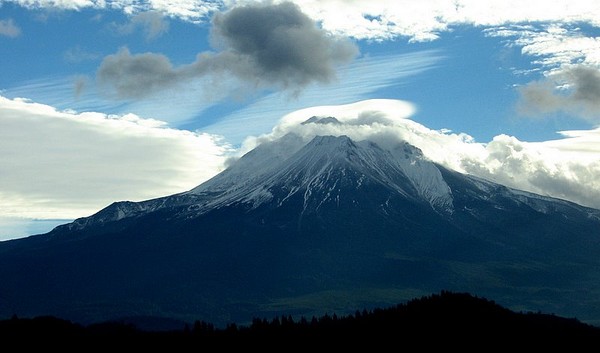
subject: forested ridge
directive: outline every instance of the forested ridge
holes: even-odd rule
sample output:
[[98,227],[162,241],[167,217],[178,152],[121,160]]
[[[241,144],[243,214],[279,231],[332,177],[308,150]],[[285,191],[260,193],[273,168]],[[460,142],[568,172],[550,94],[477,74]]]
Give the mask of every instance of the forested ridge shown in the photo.
[[105,344],[116,338],[122,343],[150,344],[165,343],[176,345],[182,344],[200,347],[217,344],[270,342],[274,340],[282,340],[297,347],[318,342],[327,342],[342,345],[359,345],[391,342],[400,343],[417,343],[423,346],[456,345],[473,347],[482,342],[493,345],[534,344],[538,347],[568,344],[575,345],[600,342],[600,328],[581,322],[574,318],[564,318],[551,314],[511,311],[490,300],[465,293],[442,292],[419,298],[392,307],[358,311],[351,315],[339,316],[334,313],[309,318],[286,315],[269,318],[256,318],[248,325],[229,324],[225,327],[218,327],[200,320],[186,325],[179,330],[159,331],[141,330],[130,324],[118,321],[101,323],[85,326],[55,317],[43,316],[32,318],[13,317],[0,321],[0,338],[5,343],[11,340],[18,340],[24,345],[55,342],[63,345],[84,340]]

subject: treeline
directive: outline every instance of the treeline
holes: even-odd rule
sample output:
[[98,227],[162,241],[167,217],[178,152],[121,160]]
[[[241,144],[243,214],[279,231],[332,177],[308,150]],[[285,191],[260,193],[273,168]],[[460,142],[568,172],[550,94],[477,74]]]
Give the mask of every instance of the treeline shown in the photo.
[[229,324],[224,328],[217,328],[208,322],[198,321],[180,330],[161,332],[142,331],[127,323],[113,322],[84,326],[54,317],[41,317],[26,319],[14,317],[0,322],[0,339],[4,342],[11,339],[19,339],[23,344],[40,342],[36,339],[44,339],[48,342],[73,342],[84,339],[88,342],[109,343],[113,338],[123,342],[154,345],[160,343],[201,347],[217,344],[224,348],[227,344],[248,344],[274,342],[284,342],[292,349],[320,343],[327,343],[346,347],[356,345],[393,343],[402,345],[418,343],[421,348],[447,346],[476,347],[483,343],[488,348],[511,345],[558,348],[567,344],[572,348],[583,344],[600,343],[600,328],[583,323],[575,319],[562,318],[551,314],[514,312],[484,298],[479,298],[466,293],[443,292],[416,299],[388,308],[357,311],[351,315],[339,316],[334,313],[316,317],[295,319],[291,316],[278,316],[270,319],[256,318],[248,325]]

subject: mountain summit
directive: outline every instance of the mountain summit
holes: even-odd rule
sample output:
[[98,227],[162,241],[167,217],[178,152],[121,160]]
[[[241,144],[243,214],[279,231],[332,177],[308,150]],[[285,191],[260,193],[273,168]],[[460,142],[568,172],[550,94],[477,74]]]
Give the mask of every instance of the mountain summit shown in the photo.
[[[117,202],[89,217],[63,225],[46,234],[0,243],[0,315],[53,315],[85,323],[124,317],[151,316],[191,321],[202,320],[220,324],[282,314],[320,315],[333,312],[344,313],[368,307],[386,305],[442,290],[467,291],[494,299],[509,307],[552,312],[586,321],[600,320],[598,302],[600,270],[600,211],[560,200],[524,192],[449,170],[428,160],[419,149],[405,142],[381,144],[367,140],[355,141],[346,136],[317,136],[309,140],[292,133],[258,146],[215,177],[187,192],[142,202]],[[326,120],[310,119],[306,123],[335,124],[335,117]]]

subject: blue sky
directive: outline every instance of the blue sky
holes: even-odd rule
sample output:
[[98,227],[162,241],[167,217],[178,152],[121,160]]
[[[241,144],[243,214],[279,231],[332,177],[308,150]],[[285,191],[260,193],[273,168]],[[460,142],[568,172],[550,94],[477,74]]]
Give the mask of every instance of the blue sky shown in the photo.
[[[597,207],[594,199],[600,195],[600,129],[600,6],[593,1],[386,1],[350,2],[339,0],[281,2],[181,0],[170,4],[150,1],[0,1],[0,220],[0,240],[48,231],[57,224],[94,213],[114,201],[148,199],[188,190],[223,169],[228,158],[250,148],[260,135],[268,135],[285,115],[308,107],[342,105],[371,99],[391,99],[409,102],[415,109],[410,119],[424,127],[422,138],[414,140],[431,158],[457,170],[482,176],[516,187]],[[449,155],[434,147],[443,140]],[[299,23],[276,22],[282,18]]]

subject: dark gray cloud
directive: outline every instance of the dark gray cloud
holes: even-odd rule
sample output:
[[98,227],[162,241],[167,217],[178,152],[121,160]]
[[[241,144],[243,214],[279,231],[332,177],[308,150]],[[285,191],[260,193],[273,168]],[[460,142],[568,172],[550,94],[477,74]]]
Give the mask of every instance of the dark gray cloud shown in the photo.
[[104,87],[108,87],[117,97],[125,99],[140,98],[189,80],[210,75],[228,74],[252,87],[259,89],[271,88],[282,89],[297,93],[311,83],[328,83],[335,79],[336,66],[350,61],[358,55],[358,47],[348,39],[335,37],[320,28],[293,3],[282,3],[277,5],[254,4],[235,8],[225,13],[219,13],[213,18],[211,36],[212,42],[217,51],[200,53],[194,63],[174,68],[167,57],[159,54],[149,53],[132,55],[126,48],[104,59],[97,73],[98,80]]
[[244,73],[251,77],[258,75],[271,82],[277,82],[285,87],[304,86],[313,81],[327,83],[335,77],[335,64],[346,62],[355,57],[358,52],[358,48],[347,40],[332,37],[322,30],[293,3],[284,3],[277,5],[265,6],[255,5],[236,8],[225,14],[216,14],[213,23],[213,38],[223,44],[227,50],[247,59],[253,64],[250,72]]
[[161,90],[162,88],[171,86],[180,80],[180,75],[179,70],[175,70],[166,56],[152,53],[148,53],[132,55],[127,48],[122,48],[118,53],[105,57],[97,73],[97,77],[100,84],[106,86],[110,86],[112,93],[116,94],[116,98],[141,98],[153,92]]
[[574,91],[572,96],[573,100],[580,102],[595,112],[600,111],[600,71],[596,68],[582,66],[578,66],[566,72],[569,81],[574,82]]
[[[520,88],[519,91],[520,95],[519,110],[522,114],[530,116],[539,116],[550,113],[561,112],[593,120],[600,120],[600,70],[594,67],[580,65],[570,68],[564,70],[551,79],[533,82]],[[566,87],[560,89],[556,86],[561,83]]]

